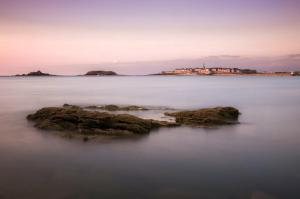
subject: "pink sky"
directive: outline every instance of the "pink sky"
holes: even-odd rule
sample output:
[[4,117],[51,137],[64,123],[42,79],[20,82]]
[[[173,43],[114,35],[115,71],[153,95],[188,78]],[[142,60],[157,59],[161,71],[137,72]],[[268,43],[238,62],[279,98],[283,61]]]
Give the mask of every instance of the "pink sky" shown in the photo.
[[[248,2],[235,0],[222,1],[208,0],[199,1],[193,0],[181,1],[177,0],[155,1],[140,1],[134,0],[116,1],[83,1],[55,0],[33,1],[1,0],[0,15],[0,74],[4,75],[8,74],[25,73],[33,70],[42,69],[54,73],[75,73],[88,70],[90,65],[105,63],[111,65],[116,64],[114,69],[132,73],[135,69],[138,73],[151,71],[143,64],[138,68],[122,68],[122,64],[117,63],[183,59],[192,60],[209,56],[232,55],[255,58],[260,57],[273,57],[275,62],[280,57],[300,53],[300,11],[300,3],[295,0],[281,1],[277,0],[255,1]],[[277,63],[270,63],[271,66]],[[160,70],[156,66],[155,70]]]

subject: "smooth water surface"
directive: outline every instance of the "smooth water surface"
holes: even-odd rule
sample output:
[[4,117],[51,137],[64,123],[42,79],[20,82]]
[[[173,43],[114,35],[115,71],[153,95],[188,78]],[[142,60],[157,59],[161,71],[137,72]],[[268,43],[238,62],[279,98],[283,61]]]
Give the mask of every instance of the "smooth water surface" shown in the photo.
[[[287,199],[300,199],[300,77],[239,77],[155,76],[120,76],[119,77],[22,77],[0,78],[0,198],[41,198],[45,199],[60,198],[126,198],[130,199],[151,198],[215,198],[262,199],[274,198]],[[37,130],[26,119],[26,115],[46,106],[60,106],[65,103],[81,105],[104,104],[126,104],[154,106],[167,106],[173,108],[188,109],[219,106],[236,106],[242,113],[239,125],[222,127],[214,129],[204,129],[183,127],[157,130],[139,139],[125,139],[108,141],[97,143],[61,138],[50,133]]]

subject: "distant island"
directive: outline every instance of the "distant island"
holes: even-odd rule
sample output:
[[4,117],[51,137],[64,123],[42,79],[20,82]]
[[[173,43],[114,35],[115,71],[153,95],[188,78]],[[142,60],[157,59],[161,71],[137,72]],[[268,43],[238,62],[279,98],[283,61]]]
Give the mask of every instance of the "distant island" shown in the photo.
[[[113,71],[108,71],[101,70],[97,71],[90,71],[83,75],[78,75],[81,76],[111,76],[118,75],[117,73]],[[58,76],[56,75],[55,75],[47,73],[42,72],[39,70],[35,72],[30,72],[26,74],[18,74],[14,76],[23,76],[21,77],[28,76]]]
[[108,76],[119,75],[115,72],[111,71],[105,71],[99,70],[101,71],[90,71],[85,74],[87,76]]
[[47,73],[44,73],[40,71],[35,71],[37,72],[31,72],[27,74],[23,74],[21,75],[17,74],[16,76],[55,76]]
[[202,66],[204,67],[190,68],[180,68],[170,71],[163,71],[156,75],[247,75],[268,76],[296,76],[300,75],[300,72],[296,71],[297,72],[259,72],[253,69],[245,69],[235,68],[215,67],[208,67]]

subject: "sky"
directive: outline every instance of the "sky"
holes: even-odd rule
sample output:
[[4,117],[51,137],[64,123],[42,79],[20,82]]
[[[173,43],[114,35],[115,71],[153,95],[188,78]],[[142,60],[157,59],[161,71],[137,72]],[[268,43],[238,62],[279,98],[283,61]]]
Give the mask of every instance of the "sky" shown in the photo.
[[174,67],[189,64],[191,60],[198,60],[200,65],[204,60],[210,64],[231,65],[235,67],[244,66],[264,66],[268,65],[276,67],[300,67],[300,0],[294,0],[185,0],[63,0],[0,0],[0,75],[22,73],[37,70],[58,74],[70,74],[83,73],[88,70],[112,68],[123,73],[140,74],[164,70],[166,62],[174,63]]

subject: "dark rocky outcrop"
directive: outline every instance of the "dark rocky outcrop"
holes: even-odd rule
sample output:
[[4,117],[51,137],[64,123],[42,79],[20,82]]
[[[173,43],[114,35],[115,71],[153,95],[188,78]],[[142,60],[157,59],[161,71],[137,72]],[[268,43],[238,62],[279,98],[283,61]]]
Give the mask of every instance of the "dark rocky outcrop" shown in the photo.
[[[47,130],[54,130],[60,132],[67,132],[69,137],[80,137],[87,141],[89,138],[102,135],[109,136],[127,136],[148,134],[151,130],[162,127],[171,127],[185,125],[195,127],[208,127],[212,126],[234,124],[238,123],[239,111],[232,107],[224,107],[208,108],[190,111],[182,111],[165,113],[165,115],[175,117],[176,122],[161,121],[150,119],[143,119],[133,115],[127,114],[115,114],[108,112],[91,111],[74,105],[65,104],[63,107],[49,107],[40,109],[36,113],[28,115],[27,119],[34,122],[36,128]],[[121,108],[116,105],[106,105],[104,110],[116,111],[121,109],[124,110],[135,110],[142,107],[136,106],[129,106]],[[97,106],[91,107],[89,109],[94,108],[98,108]],[[62,137],[67,134],[61,133]]]
[[27,74],[17,75],[15,76],[53,76],[53,75],[46,73],[44,73],[40,71],[35,71],[37,72],[31,72]]
[[87,76],[106,76],[117,75],[117,73],[112,71],[90,71],[85,74]]
[[122,136],[122,135],[145,134],[149,133],[153,129],[161,127],[165,127],[176,126],[176,123],[170,123],[147,119],[143,119],[132,115],[126,114],[111,114],[106,112],[88,111],[76,106],[68,105],[64,105],[64,107],[53,107],[43,108],[33,114],[28,115],[27,119],[35,122],[35,127],[41,129],[63,131],[69,131],[75,134],[86,135],[117,135]]
[[236,124],[240,113],[239,112],[236,108],[230,107],[217,107],[215,108],[207,108],[191,111],[184,111],[169,113],[165,113],[166,115],[175,117],[177,123],[190,126],[202,126],[204,127],[220,125],[235,124]]

